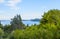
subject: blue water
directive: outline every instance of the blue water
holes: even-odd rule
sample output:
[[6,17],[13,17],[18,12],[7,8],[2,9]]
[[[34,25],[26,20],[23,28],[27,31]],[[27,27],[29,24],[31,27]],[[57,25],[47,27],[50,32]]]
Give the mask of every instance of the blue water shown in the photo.
[[[39,24],[39,21],[22,21],[26,26],[27,24],[30,25],[35,24]],[[0,24],[6,25],[10,24],[10,21],[8,20],[4,20],[0,22],[2,23]]]

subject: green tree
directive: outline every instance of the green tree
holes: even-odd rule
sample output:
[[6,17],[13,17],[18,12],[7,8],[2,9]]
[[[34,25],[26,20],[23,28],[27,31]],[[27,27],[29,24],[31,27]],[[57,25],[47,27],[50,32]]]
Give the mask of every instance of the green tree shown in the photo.
[[24,23],[23,25],[21,17],[22,16],[18,15],[16,16],[11,20],[11,24],[12,30],[19,29],[23,29],[24,27]]
[[0,28],[4,29],[3,28],[3,25],[1,24],[1,20],[0,23]]
[[[19,16],[16,16],[13,18],[13,20],[12,20],[12,24],[11,24],[13,27],[12,28],[14,28],[14,30],[10,34],[8,34],[9,36],[7,36],[7,39],[10,38],[10,39],[60,39],[60,10],[54,9],[53,10],[49,10],[48,12],[45,12],[45,14],[43,15],[43,18],[40,20],[41,22],[40,22],[40,25],[31,25],[31,26],[29,26],[28,27],[26,26],[26,28],[24,30],[21,27],[23,27],[22,25],[20,28],[18,28],[20,26],[19,24],[22,23],[23,25],[22,20],[19,19]],[[8,26],[5,28],[6,30],[11,31],[8,29],[9,27]],[[20,23],[19,21],[21,21]],[[19,19],[19,20],[18,20]],[[19,26],[18,25],[19,25]],[[22,29],[22,30],[21,29]],[[1,30],[0,31],[1,31]]]
[[[43,27],[44,29],[47,29],[47,31],[50,31],[52,33],[52,38],[51,39],[60,39],[60,34],[59,31],[60,31],[60,10],[57,9],[49,10],[48,12],[45,12],[45,14],[43,15],[43,18],[41,19],[41,22],[40,22],[40,27]],[[59,34],[59,35],[58,35]]]
[[50,23],[50,24],[54,23],[56,25],[60,25],[60,19],[59,21],[60,17],[60,10],[54,9],[53,10],[49,10],[49,11],[44,13],[43,18],[42,18],[40,23],[43,24]]
[[2,39],[4,34],[4,32],[0,27],[0,39]]
[[5,33],[10,33],[12,29],[11,30],[11,25],[4,25],[4,29],[3,27]]

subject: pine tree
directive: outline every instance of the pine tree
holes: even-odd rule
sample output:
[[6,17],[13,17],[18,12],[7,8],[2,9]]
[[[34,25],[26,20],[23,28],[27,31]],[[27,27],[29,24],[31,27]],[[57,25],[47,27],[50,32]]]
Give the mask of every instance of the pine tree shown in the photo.
[[24,28],[24,24],[22,22],[21,16],[19,15],[15,16],[11,21],[11,25],[13,30],[18,29],[23,29]]

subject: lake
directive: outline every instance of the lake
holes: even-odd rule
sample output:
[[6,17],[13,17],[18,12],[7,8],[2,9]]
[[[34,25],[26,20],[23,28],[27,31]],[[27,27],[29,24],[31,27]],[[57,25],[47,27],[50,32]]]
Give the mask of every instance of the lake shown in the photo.
[[[22,21],[26,26],[27,24],[30,25],[35,24],[39,24],[39,21]],[[10,24],[10,20],[3,20],[2,19],[1,24],[6,25],[6,24]]]

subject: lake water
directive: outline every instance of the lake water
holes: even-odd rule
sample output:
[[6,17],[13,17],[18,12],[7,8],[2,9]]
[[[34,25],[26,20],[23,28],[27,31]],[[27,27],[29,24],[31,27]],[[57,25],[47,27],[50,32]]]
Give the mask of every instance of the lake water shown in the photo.
[[[30,25],[35,24],[39,24],[39,21],[22,21],[26,26],[27,24]],[[4,25],[9,24],[10,24],[10,21],[8,20],[4,20],[0,22]]]

